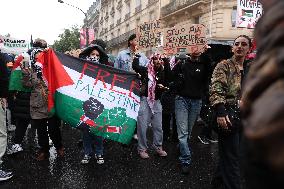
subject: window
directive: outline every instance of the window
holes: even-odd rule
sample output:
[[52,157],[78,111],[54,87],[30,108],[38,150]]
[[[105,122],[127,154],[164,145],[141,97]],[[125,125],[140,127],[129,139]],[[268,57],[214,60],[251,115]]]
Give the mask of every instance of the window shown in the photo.
[[136,0],[136,7],[137,7],[141,5],[141,0]]
[[130,31],[129,26],[129,24],[126,24],[125,33],[129,31]]
[[231,18],[232,27],[236,27],[236,21],[237,11],[237,7],[233,7]]
[[153,12],[152,10],[149,14],[150,18],[149,17],[150,21],[156,20],[155,19],[154,10]]
[[199,16],[198,16],[194,18],[194,24],[200,24],[201,17]]
[[118,29],[117,32],[117,37],[121,36],[120,35],[120,29]]
[[126,6],[127,13],[130,13],[131,11],[130,2],[128,2]]
[[140,23],[140,18],[137,18],[136,21],[136,25],[137,27]]

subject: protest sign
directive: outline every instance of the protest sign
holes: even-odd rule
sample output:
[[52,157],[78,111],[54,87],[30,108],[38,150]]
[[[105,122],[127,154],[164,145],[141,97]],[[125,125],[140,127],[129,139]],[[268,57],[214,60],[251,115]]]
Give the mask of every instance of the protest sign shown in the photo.
[[146,22],[140,25],[136,28],[136,33],[138,41],[138,46],[144,48],[160,46],[161,44],[161,33],[160,22],[159,20],[155,20],[155,21]]
[[169,54],[176,54],[181,52],[188,53],[196,53],[203,52],[207,44],[206,35],[206,29],[204,25],[198,24],[189,24],[185,25],[181,25],[170,28],[166,28],[163,33],[164,39],[164,50]]
[[29,49],[30,45],[30,41],[28,40],[22,39],[18,39],[10,37],[2,36],[0,34],[0,46],[1,52],[16,54],[20,54],[27,51]]
[[238,0],[237,3],[237,16],[236,20],[237,22],[236,26],[242,28],[254,28],[258,20],[262,15],[263,13],[263,9],[261,4],[259,0]]

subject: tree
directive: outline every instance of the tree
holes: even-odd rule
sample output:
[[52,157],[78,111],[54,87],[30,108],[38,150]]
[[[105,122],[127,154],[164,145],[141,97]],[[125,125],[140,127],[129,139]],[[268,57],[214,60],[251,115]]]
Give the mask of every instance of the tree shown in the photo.
[[52,44],[52,48],[56,50],[56,51],[63,52],[69,51],[75,49],[79,49],[80,47],[80,35],[79,30],[77,26],[72,26],[72,28],[70,29],[65,29],[63,33],[58,36],[60,39],[55,41],[53,45]]

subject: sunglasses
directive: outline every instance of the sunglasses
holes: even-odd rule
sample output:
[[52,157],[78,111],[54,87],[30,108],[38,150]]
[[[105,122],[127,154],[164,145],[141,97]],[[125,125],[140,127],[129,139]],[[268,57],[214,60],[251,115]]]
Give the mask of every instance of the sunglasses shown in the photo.
[[239,46],[242,45],[240,46],[244,47],[248,46],[248,43],[244,42],[236,42],[235,41],[234,46]]

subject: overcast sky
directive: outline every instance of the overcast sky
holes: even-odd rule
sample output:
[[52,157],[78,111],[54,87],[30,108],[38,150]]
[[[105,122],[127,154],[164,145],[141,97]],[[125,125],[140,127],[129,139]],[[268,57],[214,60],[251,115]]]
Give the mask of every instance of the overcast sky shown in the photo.
[[[58,3],[58,0],[1,0],[0,4],[1,8],[0,13],[0,35],[11,34],[11,37],[18,38],[30,39],[30,35],[32,34],[34,39],[37,38],[42,38],[46,40],[49,44],[53,44],[54,40],[56,40],[59,34],[63,33],[64,29],[70,28],[74,25],[78,25],[80,28],[83,24],[84,14],[80,11],[76,9],[65,4]],[[94,0],[64,0],[64,2],[74,5],[81,8],[85,13],[92,4]]]

